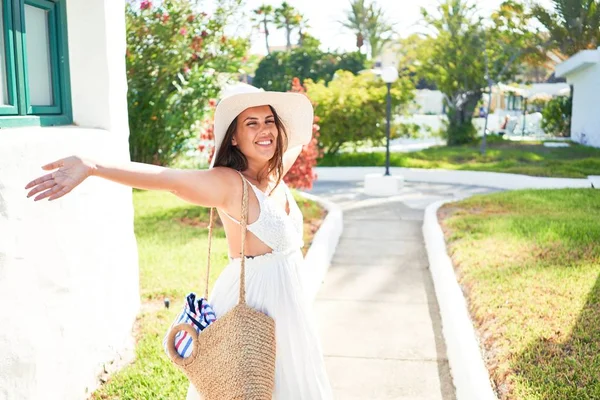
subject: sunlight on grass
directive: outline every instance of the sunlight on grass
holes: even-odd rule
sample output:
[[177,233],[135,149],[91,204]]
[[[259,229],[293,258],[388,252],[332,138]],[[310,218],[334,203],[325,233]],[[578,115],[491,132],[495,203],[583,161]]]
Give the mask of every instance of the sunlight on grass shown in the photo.
[[484,348],[485,360],[501,399],[540,399],[567,400],[599,398],[600,390],[600,268],[600,196],[592,189],[574,190],[536,190],[508,192],[473,197],[462,202],[445,205],[440,211],[449,248],[460,283],[469,301],[470,311]]
[[[440,168],[454,170],[470,170],[513,173],[546,177],[558,177],[585,178],[589,175],[600,175],[600,149],[573,144],[567,148],[546,148],[539,142],[512,142],[495,139],[490,142],[485,156],[480,155],[479,144],[472,144],[452,147],[444,146],[439,146],[412,153],[391,153],[390,158],[390,166],[414,168]],[[385,164],[385,152],[376,152],[374,153],[341,153],[333,156],[327,155],[319,162],[319,166],[381,166]]]

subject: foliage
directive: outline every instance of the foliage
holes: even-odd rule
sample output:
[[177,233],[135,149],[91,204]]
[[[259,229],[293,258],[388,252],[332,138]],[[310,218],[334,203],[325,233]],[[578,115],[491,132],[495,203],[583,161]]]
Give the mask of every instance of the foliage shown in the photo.
[[232,11],[228,3],[221,1],[212,16],[194,11],[192,2],[185,0],[164,0],[156,7],[149,1],[142,1],[139,7],[128,2],[126,8],[127,38],[127,68],[130,135],[130,148],[132,159],[136,161],[164,165],[173,161],[184,147],[189,138],[193,136],[192,126],[204,116],[208,100],[218,95],[217,77],[220,72],[237,72],[248,45],[246,40],[224,36],[224,30]]
[[[411,168],[460,170],[468,170],[511,173],[547,177],[581,178],[586,179],[588,175],[600,175],[600,149],[571,143],[569,148],[552,148],[546,147],[540,142],[516,142],[500,139],[496,136],[488,136],[488,150],[484,156],[480,153],[478,140],[469,144],[457,146],[438,146],[415,152],[405,153],[391,153],[390,162],[392,166]],[[353,153],[346,152],[333,155],[325,155],[319,162],[319,166],[374,166],[383,165],[385,158],[385,152],[359,152]]]
[[558,96],[548,101],[542,111],[542,119],[541,126],[545,133],[561,136],[570,136],[570,129],[572,106],[572,100],[570,96]]
[[473,139],[476,132],[471,121],[476,106],[481,97],[483,89],[491,83],[501,81],[509,81],[518,73],[516,61],[531,53],[537,48],[539,35],[526,29],[529,19],[521,5],[508,0],[492,15],[491,26],[487,27],[482,22],[482,18],[475,16],[476,8],[465,0],[444,0],[437,9],[437,15],[433,15],[425,9],[421,9],[426,26],[432,31],[426,37],[426,41],[416,49],[420,66],[418,70],[419,76],[435,84],[444,95],[448,119],[447,134],[448,145],[453,145],[468,142]]
[[[344,143],[358,143],[369,140],[375,143],[381,143],[385,138],[386,95],[387,91],[385,84],[373,74],[363,74],[356,76],[347,71],[339,71],[331,82],[327,85],[322,81],[317,83],[307,79],[305,84],[309,95],[316,104],[316,112],[320,117],[320,144],[328,154],[336,154]],[[393,84],[391,92],[393,115],[398,113],[399,109],[413,99],[414,87],[411,81],[405,77],[401,77]]]
[[[309,144],[305,146],[297,159],[286,175],[284,181],[292,187],[299,189],[311,189],[313,182],[316,178],[316,174],[313,169],[316,165],[318,159],[321,155],[318,145],[319,133],[319,117],[315,114],[313,124],[313,135]],[[299,78],[294,78],[292,84],[290,92],[301,93],[306,95],[306,90],[300,83]]]
[[553,10],[549,10],[538,3],[533,7],[532,11],[535,18],[546,28],[549,33],[550,39],[549,48],[558,49],[564,56],[570,56],[582,50],[589,49],[594,49],[600,45],[600,0],[553,0]]
[[294,29],[300,28],[303,18],[299,11],[288,3],[285,0],[279,7],[274,10],[274,21],[278,29],[284,29],[286,33],[286,49],[289,51],[292,47],[291,38],[291,34]]
[[302,84],[306,78],[315,81],[323,80],[329,82],[337,70],[344,69],[356,73],[365,68],[365,56],[357,52],[347,53],[337,53],[323,52],[314,46],[309,47],[303,46],[287,52],[273,52],[262,59],[257,69],[253,82],[254,86],[273,91],[287,91],[293,78],[298,77]]
[[368,4],[363,0],[350,0],[350,10],[346,12],[346,20],[340,22],[342,26],[353,32],[356,36],[356,44],[359,51],[366,42],[367,49],[367,53],[373,61],[380,55],[385,45],[390,42],[393,34],[393,26],[384,17],[384,10],[373,2]]

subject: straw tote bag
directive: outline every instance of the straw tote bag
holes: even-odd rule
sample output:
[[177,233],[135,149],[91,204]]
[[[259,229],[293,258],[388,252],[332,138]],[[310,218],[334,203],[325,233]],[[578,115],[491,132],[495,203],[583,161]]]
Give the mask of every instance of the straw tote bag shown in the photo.
[[[248,184],[242,176],[243,186],[241,228],[241,246],[240,291],[238,304],[226,314],[218,318],[198,334],[190,324],[180,324],[173,327],[168,334],[167,346],[170,358],[185,374],[205,400],[253,400],[272,399],[274,389],[276,344],[275,339],[275,323],[272,318],[248,306],[245,297],[245,257],[244,252],[248,213]],[[175,348],[175,337],[179,331],[186,331],[192,338],[192,354],[184,359]],[[209,229],[208,262],[206,281],[205,298],[208,298],[208,284],[210,265],[210,254],[214,209],[211,209]]]

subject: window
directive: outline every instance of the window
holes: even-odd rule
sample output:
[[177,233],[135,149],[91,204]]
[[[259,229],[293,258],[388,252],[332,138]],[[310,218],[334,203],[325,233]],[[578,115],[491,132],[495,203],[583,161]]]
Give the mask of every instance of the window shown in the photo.
[[39,125],[43,126],[68,124],[72,122],[70,98],[66,23],[65,0],[1,0],[0,19],[0,127]]

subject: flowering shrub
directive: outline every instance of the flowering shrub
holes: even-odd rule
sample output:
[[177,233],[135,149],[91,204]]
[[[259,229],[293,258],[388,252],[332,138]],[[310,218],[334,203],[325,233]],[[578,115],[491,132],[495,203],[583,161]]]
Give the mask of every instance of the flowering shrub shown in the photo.
[[[322,155],[318,147],[319,131],[319,124],[318,126],[319,117],[315,115],[313,123],[313,136],[311,142],[305,146],[297,159],[284,178],[285,182],[292,187],[300,189],[311,189],[314,181],[316,178],[316,174],[313,169],[316,165],[318,160]],[[293,78],[292,84],[290,92],[302,93],[306,95],[306,90],[300,83],[299,78]]]
[[212,16],[194,11],[194,0],[163,0],[155,3],[146,0],[139,3],[127,2],[126,10],[127,38],[126,66],[127,70],[131,158],[136,161],[165,165],[169,164],[184,150],[189,139],[195,135],[194,127],[200,123],[210,110],[209,99],[217,97],[219,90],[217,80],[219,73],[237,73],[248,46],[248,40],[228,37],[224,33],[224,28],[230,18],[231,10],[219,5]]

